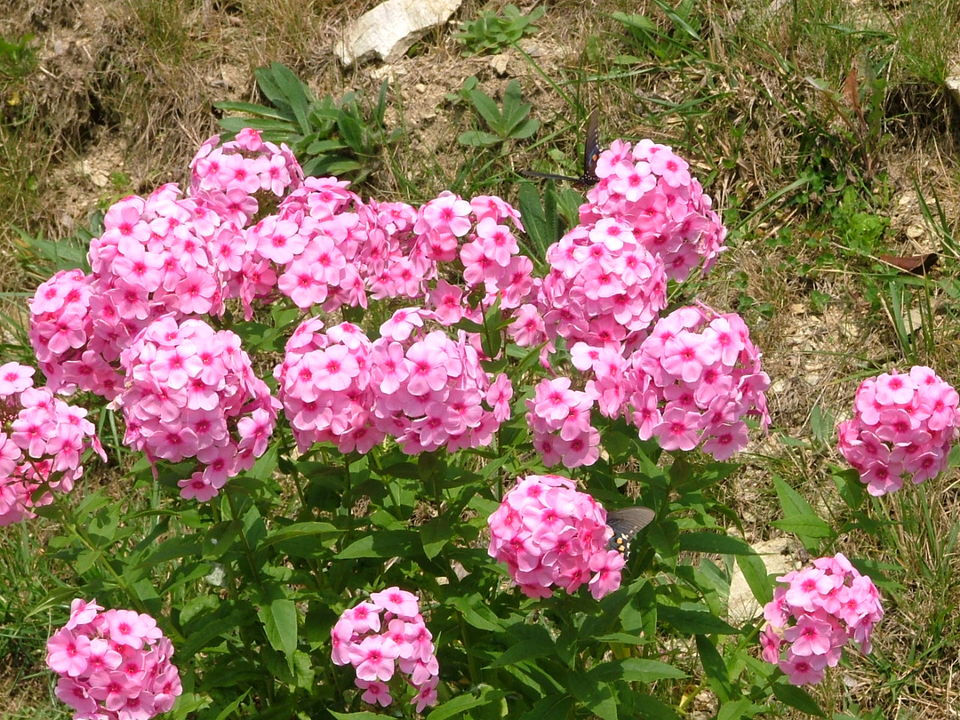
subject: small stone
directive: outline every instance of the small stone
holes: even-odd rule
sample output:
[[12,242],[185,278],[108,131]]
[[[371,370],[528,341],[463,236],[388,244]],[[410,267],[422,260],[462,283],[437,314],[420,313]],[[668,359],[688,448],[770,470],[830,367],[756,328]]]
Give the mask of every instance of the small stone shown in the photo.
[[490,64],[495,73],[499,76],[504,76],[507,74],[507,70],[510,60],[508,56],[504,54],[498,54],[490,57]]
[[955,75],[950,77],[946,78],[945,83],[946,88],[956,104],[960,107],[960,75]]
[[519,41],[518,45],[521,50],[531,57],[536,58],[543,56],[543,50],[540,45],[528,38]]
[[342,40],[335,43],[334,49],[341,62],[347,67],[375,57],[388,62],[397,62],[428,28],[444,25],[460,4],[462,0],[387,0],[361,16],[346,28]]
[[915,239],[920,237],[924,235],[926,231],[922,226],[916,225],[911,225],[906,229],[905,233],[907,237],[911,239]]
[[426,92],[427,88],[426,84],[419,83],[414,86],[415,91],[422,94],[422,93]]
[[101,188],[106,187],[109,182],[109,178],[104,172],[100,171],[96,171],[90,174],[89,178],[92,184],[96,187]]

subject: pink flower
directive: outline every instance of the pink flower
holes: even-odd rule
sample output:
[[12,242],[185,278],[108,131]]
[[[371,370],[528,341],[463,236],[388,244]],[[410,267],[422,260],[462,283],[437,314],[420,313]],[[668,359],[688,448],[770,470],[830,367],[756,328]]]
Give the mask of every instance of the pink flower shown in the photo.
[[105,720],[146,720],[172,708],[175,698],[182,693],[178,670],[170,661],[174,649],[152,617],[127,610],[104,610],[94,602],[73,600],[71,616],[73,628],[63,627],[48,640],[47,665],[61,676],[56,691],[57,697],[77,711],[76,717],[96,717]]
[[960,425],[960,395],[929,368],[917,365],[906,374],[894,372],[863,380],[857,391],[854,402],[855,417],[838,425],[839,451],[858,472],[870,495],[882,495],[901,488],[904,477],[918,483],[936,476],[947,466],[949,452],[957,436]]
[[851,639],[864,652],[870,652],[869,640],[874,624],[883,617],[878,592],[869,577],[861,575],[841,553],[833,557],[817,558],[811,566],[776,579],[788,585],[776,588],[773,600],[763,609],[767,623],[761,632],[762,656],[767,662],[778,664],[793,685],[820,683],[826,666],[835,666],[839,661],[843,646]]
[[532,475],[518,480],[516,485],[504,496],[500,506],[488,519],[491,536],[488,554],[505,564],[513,579],[527,597],[549,597],[553,586],[561,587],[571,594],[586,582],[596,600],[619,588],[624,558],[607,545],[611,532],[606,525],[606,512],[590,495],[576,491],[572,481],[555,475],[538,476]]
[[[436,702],[435,692],[431,697],[429,689],[435,689],[438,681],[439,666],[436,659],[430,633],[425,626],[416,595],[394,586],[371,595],[371,600],[344,611],[331,631],[332,659],[336,665],[352,664],[356,674],[355,685],[363,691],[361,700],[386,707],[392,703],[391,682],[394,692],[410,684],[417,692],[412,702],[422,699],[419,709]],[[380,623],[381,615],[387,620],[383,628]]]

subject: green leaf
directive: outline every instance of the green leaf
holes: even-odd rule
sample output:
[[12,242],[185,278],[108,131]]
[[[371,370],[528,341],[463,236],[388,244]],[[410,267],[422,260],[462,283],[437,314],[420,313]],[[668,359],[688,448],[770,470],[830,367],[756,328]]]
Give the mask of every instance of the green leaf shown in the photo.
[[338,559],[367,558],[383,558],[404,557],[420,545],[418,532],[404,530],[380,530],[361,538],[348,546],[335,556]]
[[710,634],[738,634],[740,631],[708,612],[689,610],[658,604],[658,618],[683,634],[693,635]]
[[705,531],[694,532],[681,534],[679,538],[680,550],[687,551],[735,555],[750,555],[755,553],[751,547],[741,539],[725,534]]
[[736,556],[736,561],[755,599],[763,606],[772,599],[773,591],[772,583],[770,582],[767,570],[760,556],[754,554]]
[[278,105],[278,97],[288,103],[302,132],[307,133],[311,129],[308,117],[309,106],[313,99],[312,95],[306,86],[291,70],[281,63],[273,62],[268,71],[258,75],[258,82],[265,95]]
[[261,547],[269,546],[289,540],[320,535],[342,534],[344,532],[330,523],[317,521],[295,523],[269,532],[267,538],[261,543]]
[[493,632],[502,632],[507,625],[487,606],[485,599],[478,594],[454,597],[448,601],[463,615],[463,620],[472,626],[484,631]]
[[814,698],[805,691],[799,687],[791,685],[785,682],[779,682],[772,685],[773,693],[776,698],[785,704],[807,714],[819,717],[825,717],[824,713]]
[[484,120],[490,128],[502,136],[501,127],[503,120],[500,110],[494,100],[479,90],[471,90],[468,96],[470,100],[477,112]]
[[822,538],[831,538],[835,536],[833,529],[817,515],[807,501],[781,478],[774,476],[773,481],[784,515],[784,519],[773,522],[774,526],[797,535],[806,548],[817,551],[819,545],[818,540]]
[[329,713],[337,720],[383,720],[384,715],[365,711],[352,713],[340,713],[328,710]]
[[189,556],[200,557],[202,548],[201,544],[194,536],[173,536],[160,543],[153,552],[142,561],[137,567],[142,568],[152,567],[159,563],[176,558],[183,558]]
[[629,658],[619,662],[622,669],[622,680],[629,682],[651,683],[663,679],[678,679],[687,677],[687,673],[669,664],[660,661],[640,658]]
[[569,696],[570,695],[547,695],[540,700],[533,706],[529,712],[521,716],[520,720],[555,720],[568,717],[575,700]]
[[530,118],[519,127],[512,130],[510,134],[510,137],[516,140],[525,139],[530,137],[536,133],[540,126],[540,121],[534,118]]
[[717,695],[721,702],[729,701],[734,694],[730,684],[729,675],[725,662],[713,643],[705,635],[696,635],[696,643],[699,656],[710,687]]
[[251,689],[249,688],[220,711],[215,720],[225,720],[231,716],[235,712],[250,693]]
[[468,131],[458,135],[458,142],[463,145],[474,147],[484,147],[493,145],[502,141],[500,137],[487,132],[479,131]]
[[341,111],[337,118],[337,126],[341,136],[347,144],[354,152],[359,153],[363,152],[364,148],[363,139],[363,129],[359,119],[347,112]]
[[553,639],[544,627],[538,626],[517,625],[509,630],[509,641],[513,644],[507,650],[496,657],[489,667],[496,668],[517,663],[533,658],[555,656],[557,652],[557,646]]
[[271,646],[276,650],[283,653],[291,664],[297,644],[297,612],[295,604],[291,599],[278,598],[259,607],[257,613],[263,625],[266,636]]
[[479,696],[475,696],[471,694],[461,694],[438,706],[428,714],[426,720],[444,720],[448,718],[458,716],[470,709],[491,704],[498,701],[504,696],[504,692],[488,687],[483,687]]
[[747,698],[741,698],[734,701],[722,702],[715,720],[737,720],[741,718],[753,717],[754,713],[747,713],[751,707],[757,707]]
[[422,546],[426,557],[431,560],[436,557],[449,542],[453,535],[448,518],[445,516],[439,516],[419,527]]

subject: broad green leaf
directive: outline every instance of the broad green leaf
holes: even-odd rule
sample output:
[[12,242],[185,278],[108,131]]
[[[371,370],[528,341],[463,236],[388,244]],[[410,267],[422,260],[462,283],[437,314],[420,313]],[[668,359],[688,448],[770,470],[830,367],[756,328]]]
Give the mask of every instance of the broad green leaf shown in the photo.
[[493,145],[502,141],[500,136],[482,131],[467,131],[458,136],[458,142],[463,145],[474,147],[484,147]]
[[679,535],[680,551],[687,551],[737,555],[748,555],[755,554],[752,548],[741,539],[725,534],[706,531],[697,531]]
[[786,682],[779,682],[772,685],[773,693],[776,698],[785,704],[809,715],[813,715],[817,717],[826,717],[823,711],[814,698],[801,688],[796,686],[791,685]]
[[413,531],[401,530],[380,530],[363,537],[349,545],[336,555],[336,559],[367,558],[381,558],[404,557],[409,555],[411,550],[419,546],[419,534]]
[[278,598],[258,607],[258,615],[263,625],[266,636],[271,646],[276,650],[284,654],[292,668],[292,658],[297,645],[297,612],[295,604],[291,599]]
[[568,717],[571,708],[573,707],[574,701],[569,695],[549,695],[544,697],[533,706],[530,711],[520,717],[520,720],[555,720]]
[[658,605],[658,613],[659,619],[668,624],[681,633],[690,635],[713,634],[737,634],[741,631],[734,628],[719,618],[707,612],[689,610],[663,605]]
[[488,705],[499,700],[504,696],[504,692],[488,687],[483,687],[479,696],[471,694],[464,694],[458,695],[434,709],[427,715],[426,720],[444,720],[451,717],[458,717],[471,708]]
[[363,138],[363,129],[359,120],[353,115],[346,111],[341,111],[338,116],[337,121],[337,126],[342,138],[353,151],[358,153],[364,151]]
[[428,559],[434,559],[449,542],[453,535],[448,518],[445,516],[439,516],[419,527],[422,546],[425,554]]
[[540,121],[532,117],[518,127],[513,129],[510,134],[510,137],[517,140],[529,138],[536,133],[540,126]]
[[200,557],[202,548],[201,543],[193,536],[173,536],[160,543],[153,552],[144,559],[137,567],[142,568],[152,567],[159,563],[176,558],[182,558],[190,556]]
[[480,90],[472,90],[469,94],[469,98],[474,107],[490,128],[499,134],[501,131],[502,117],[499,109],[493,99]]
[[499,655],[488,667],[495,668],[516,663],[533,658],[557,655],[557,646],[553,639],[543,626],[532,626],[518,625],[510,630],[509,641],[513,643],[507,650]]
[[288,540],[321,535],[342,534],[342,530],[328,522],[310,521],[311,522],[294,523],[269,532],[267,538],[261,543],[261,547],[267,547]]

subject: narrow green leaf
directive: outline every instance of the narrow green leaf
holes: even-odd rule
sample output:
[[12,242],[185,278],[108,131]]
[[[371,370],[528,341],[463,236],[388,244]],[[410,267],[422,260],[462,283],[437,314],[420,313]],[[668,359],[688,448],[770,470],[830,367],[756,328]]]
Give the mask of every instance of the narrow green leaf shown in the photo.
[[636,658],[628,658],[620,662],[622,670],[622,679],[628,682],[634,682],[651,683],[663,679],[678,679],[687,677],[687,673],[667,663],[655,660]]
[[288,540],[299,538],[323,535],[341,534],[343,531],[330,523],[317,521],[295,523],[269,532],[267,538],[261,543],[261,547],[270,546]]
[[357,117],[346,111],[342,111],[338,114],[337,121],[337,126],[341,136],[348,146],[356,153],[361,153],[364,151],[363,136],[363,129],[361,124]]
[[703,635],[696,635],[696,642],[698,653],[710,687],[722,702],[730,700],[733,694],[726,665],[722,657],[711,640]]
[[569,696],[570,695],[549,695],[544,697],[533,706],[530,711],[520,717],[520,720],[555,720],[568,717],[575,700]]
[[458,142],[463,145],[473,147],[484,147],[493,145],[501,142],[501,138],[488,132],[478,131],[467,131],[458,136]]
[[498,133],[500,133],[502,122],[502,115],[494,100],[479,90],[471,90],[468,95],[470,100],[477,112],[483,119],[487,123],[488,127]]
[[514,644],[496,658],[488,667],[495,668],[518,663],[524,660],[540,657],[557,655],[557,648],[556,644],[546,629],[541,626],[530,626],[518,625],[510,630],[509,639]]
[[773,585],[768,576],[767,570],[760,555],[740,555],[736,557],[736,561],[750,589],[758,603],[764,605],[772,599],[773,591]]

